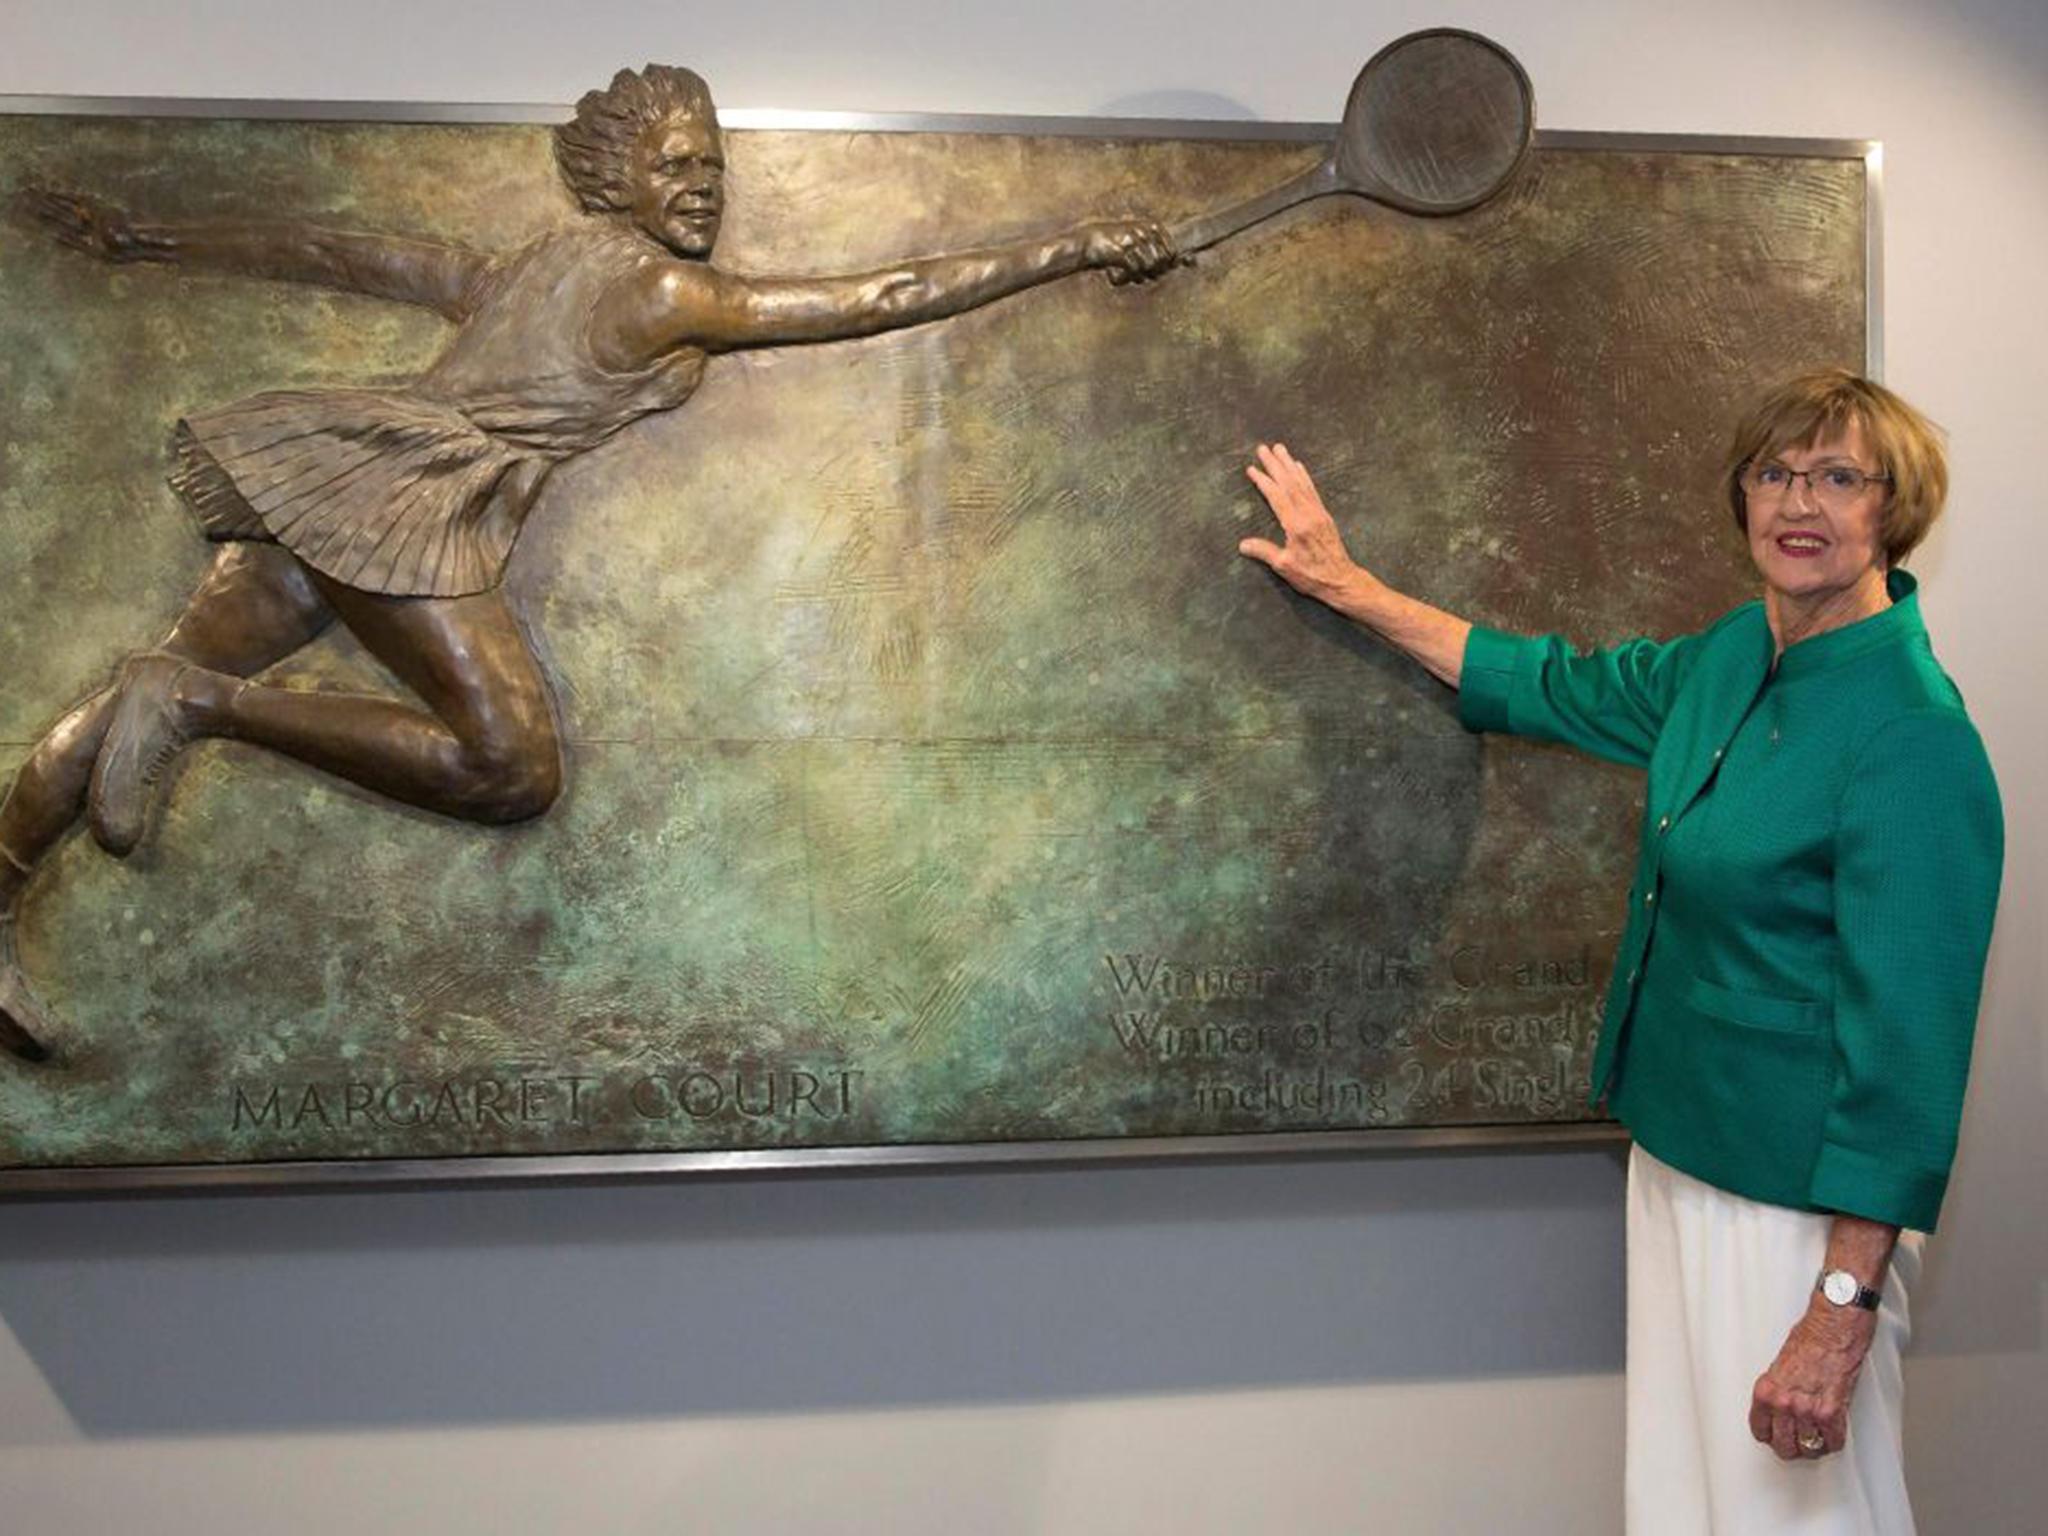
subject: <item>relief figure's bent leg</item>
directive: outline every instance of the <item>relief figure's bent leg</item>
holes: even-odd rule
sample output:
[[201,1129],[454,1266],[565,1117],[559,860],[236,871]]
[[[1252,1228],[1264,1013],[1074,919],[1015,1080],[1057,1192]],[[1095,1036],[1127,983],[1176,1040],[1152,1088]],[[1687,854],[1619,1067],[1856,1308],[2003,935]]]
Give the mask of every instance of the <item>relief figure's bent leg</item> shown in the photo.
[[556,800],[562,784],[561,754],[547,684],[513,615],[497,591],[453,598],[393,597],[350,588],[316,574],[312,578],[330,609],[426,704],[424,709],[392,698],[264,686],[164,657],[142,658],[125,677],[122,721],[115,723],[93,784],[95,831],[104,820],[121,844],[139,836],[154,768],[161,758],[197,737],[218,736],[258,744],[408,804],[479,822],[511,822],[538,815]]
[[[19,900],[36,866],[63,837],[85,806],[89,781],[113,712],[117,690],[104,688],[72,708],[32,749],[0,803],[0,1046],[40,1060],[40,1050],[23,1046],[41,1020],[39,1010],[20,975],[13,939],[13,921]],[[223,546],[159,649],[220,673],[242,676],[263,670],[306,644],[332,621],[332,613],[298,561],[274,544],[238,542]]]

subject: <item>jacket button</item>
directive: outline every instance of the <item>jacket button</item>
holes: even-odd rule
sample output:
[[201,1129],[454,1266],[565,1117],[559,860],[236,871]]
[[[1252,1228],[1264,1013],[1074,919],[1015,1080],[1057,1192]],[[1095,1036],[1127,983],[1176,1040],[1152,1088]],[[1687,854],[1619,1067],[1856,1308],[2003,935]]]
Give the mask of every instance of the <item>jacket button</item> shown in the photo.
[[1723,759],[1725,752],[1725,748],[1716,748],[1712,755],[1712,760],[1717,763]]
[[1645,893],[1644,902],[1646,906],[1653,906],[1656,900],[1656,892],[1653,890]]
[[1668,831],[1672,823],[1672,819],[1668,814],[1661,817],[1657,825],[1660,833]]

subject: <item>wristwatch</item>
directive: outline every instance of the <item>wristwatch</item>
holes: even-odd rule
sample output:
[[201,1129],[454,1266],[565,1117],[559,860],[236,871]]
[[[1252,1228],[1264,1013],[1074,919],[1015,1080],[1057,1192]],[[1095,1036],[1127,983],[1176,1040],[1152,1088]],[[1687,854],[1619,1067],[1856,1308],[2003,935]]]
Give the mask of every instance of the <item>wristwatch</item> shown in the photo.
[[1856,1307],[1871,1311],[1879,1310],[1880,1292],[1864,1285],[1853,1274],[1844,1269],[1825,1269],[1818,1277],[1817,1288],[1827,1301],[1837,1307]]

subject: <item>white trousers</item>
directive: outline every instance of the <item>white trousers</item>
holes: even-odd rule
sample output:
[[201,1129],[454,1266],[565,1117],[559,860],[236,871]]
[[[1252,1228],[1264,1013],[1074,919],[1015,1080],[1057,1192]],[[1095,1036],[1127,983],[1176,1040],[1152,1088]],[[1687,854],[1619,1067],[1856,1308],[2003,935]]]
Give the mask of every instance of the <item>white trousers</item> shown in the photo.
[[1912,1536],[1914,1526],[1903,1473],[1901,1354],[1909,1334],[1907,1295],[1919,1276],[1922,1235],[1903,1232],[1882,1290],[1877,1332],[1852,1400],[1845,1450],[1816,1460],[1781,1461],[1749,1432],[1751,1390],[1806,1307],[1824,1257],[1830,1217],[1750,1201],[1714,1188],[1665,1165],[1638,1147],[1631,1154],[1628,1185],[1625,1509],[1627,1536]]

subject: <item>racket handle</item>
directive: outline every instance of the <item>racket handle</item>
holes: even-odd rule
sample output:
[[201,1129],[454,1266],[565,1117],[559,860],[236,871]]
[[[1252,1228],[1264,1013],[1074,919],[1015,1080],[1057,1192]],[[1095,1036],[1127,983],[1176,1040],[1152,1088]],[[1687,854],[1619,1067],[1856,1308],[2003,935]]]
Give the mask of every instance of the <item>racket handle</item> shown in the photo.
[[1246,201],[1173,226],[1169,232],[1178,253],[1188,256],[1309,199],[1349,189],[1339,178],[1333,155],[1296,177]]

